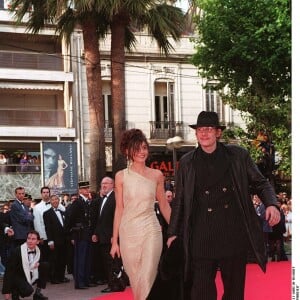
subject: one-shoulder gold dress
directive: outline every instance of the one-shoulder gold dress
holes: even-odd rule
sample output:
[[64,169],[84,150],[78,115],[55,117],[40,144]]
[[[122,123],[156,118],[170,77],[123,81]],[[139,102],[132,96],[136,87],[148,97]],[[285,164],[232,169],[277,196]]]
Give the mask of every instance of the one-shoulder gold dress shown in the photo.
[[132,290],[134,296],[134,300],[145,300],[149,293],[157,274],[158,265],[162,250],[162,238],[161,227],[155,214],[154,207],[156,191],[156,182],[146,178],[128,168],[123,170],[123,196],[124,208],[120,225],[119,233],[121,254],[125,270],[129,277]]

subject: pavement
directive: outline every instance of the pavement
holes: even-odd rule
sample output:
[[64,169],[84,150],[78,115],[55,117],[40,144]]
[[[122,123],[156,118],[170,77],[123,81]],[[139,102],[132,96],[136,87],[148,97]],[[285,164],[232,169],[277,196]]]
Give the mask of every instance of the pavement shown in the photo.
[[[101,293],[101,290],[107,287],[106,285],[100,285],[95,287],[91,287],[87,289],[80,290],[74,288],[74,282],[71,274],[65,276],[70,279],[70,283],[54,284],[48,283],[46,289],[42,290],[42,293],[50,299],[48,300],[90,300],[94,298],[104,296],[108,294]],[[32,295],[31,297],[21,298],[21,300],[32,300]],[[2,278],[0,281],[0,287],[2,291]],[[4,299],[3,295],[0,299]]]
[[[42,291],[44,295],[48,297],[51,300],[89,300],[93,299],[97,297],[99,298],[104,297],[109,294],[105,293],[101,293],[101,289],[102,290],[108,286],[104,285],[101,285],[82,290],[74,289],[74,283],[72,275],[66,275],[66,277],[70,279],[70,283],[54,284],[48,283],[46,289]],[[288,255],[289,259],[291,259],[291,241],[285,243],[286,254]],[[32,295],[31,297],[21,298],[23,300],[32,300]],[[2,278],[0,278],[0,288],[2,291]],[[4,299],[3,294],[2,297],[1,299]]]

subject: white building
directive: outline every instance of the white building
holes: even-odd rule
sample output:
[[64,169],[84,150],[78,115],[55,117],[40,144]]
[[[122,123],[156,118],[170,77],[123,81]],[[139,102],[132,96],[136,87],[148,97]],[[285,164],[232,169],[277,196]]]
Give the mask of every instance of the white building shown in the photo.
[[[18,162],[10,160],[14,156],[25,153],[39,157],[41,141],[72,141],[77,143],[79,179],[87,180],[89,147],[89,122],[87,93],[82,35],[80,31],[74,32],[71,42],[71,47],[66,47],[62,41],[57,41],[54,32],[54,28],[50,28],[33,37],[27,33],[25,25],[16,27],[7,8],[8,1],[0,0],[0,153],[5,153],[10,159],[5,171],[0,174],[0,200],[13,199],[15,186],[24,186],[33,197],[40,197],[39,189],[43,185],[41,171],[21,173],[12,165]],[[166,148],[166,140],[179,135],[184,141],[182,148],[177,151],[179,156],[196,145],[194,131],[188,125],[196,122],[198,113],[203,110],[213,110],[219,113],[221,122],[239,125],[241,121],[240,115],[225,105],[215,91],[203,89],[204,79],[199,78],[197,69],[188,60],[194,50],[189,36],[183,36],[179,43],[174,45],[175,50],[167,58],[159,55],[157,44],[146,33],[138,33],[136,49],[133,53],[127,53],[125,70],[126,78],[126,119],[128,128],[141,128],[148,138],[151,148],[153,167],[159,166],[168,175],[172,175],[172,152]],[[110,42],[109,37],[100,45],[102,61],[103,96],[105,106],[107,158],[107,171],[111,171],[110,84]]]

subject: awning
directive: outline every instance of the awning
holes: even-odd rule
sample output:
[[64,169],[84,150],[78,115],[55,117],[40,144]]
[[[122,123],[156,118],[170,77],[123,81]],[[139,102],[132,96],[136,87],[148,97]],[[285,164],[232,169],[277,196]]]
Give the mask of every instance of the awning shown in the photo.
[[8,89],[27,90],[58,90],[63,91],[63,84],[47,83],[24,83],[4,82],[0,82],[0,89]]

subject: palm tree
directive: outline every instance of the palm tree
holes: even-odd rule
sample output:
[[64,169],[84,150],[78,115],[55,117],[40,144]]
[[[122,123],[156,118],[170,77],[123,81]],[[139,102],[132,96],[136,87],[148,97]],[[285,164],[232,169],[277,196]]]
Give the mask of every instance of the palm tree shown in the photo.
[[112,0],[107,2],[104,9],[106,17],[110,20],[111,36],[111,82],[112,100],[113,122],[113,173],[115,173],[122,164],[119,163],[121,156],[119,152],[121,136],[126,127],[125,118],[125,48],[130,49],[134,46],[135,42],[133,27],[141,30],[148,29],[149,34],[157,41],[159,47],[164,54],[168,55],[173,48],[168,38],[172,37],[174,41],[178,41],[185,28],[185,18],[182,10],[172,5],[165,4],[165,1],[151,0]]
[[55,26],[57,33],[66,38],[66,40],[69,44],[71,35],[78,26],[82,29],[83,35],[86,71],[88,95],[90,126],[90,170],[89,179],[93,190],[97,190],[101,178],[105,175],[106,169],[104,125],[104,119],[102,93],[99,39],[104,36],[108,28],[108,24],[105,18],[101,13],[101,5],[106,1],[88,0],[80,0],[76,1],[62,0],[59,1],[55,0],[42,1],[38,0],[12,0],[12,9],[17,23],[21,23],[24,17],[28,15],[29,19],[27,23],[27,27],[32,33],[36,34],[50,23]]

